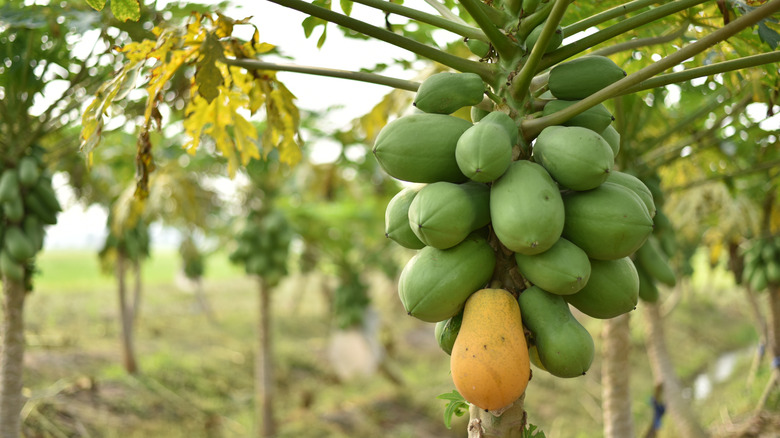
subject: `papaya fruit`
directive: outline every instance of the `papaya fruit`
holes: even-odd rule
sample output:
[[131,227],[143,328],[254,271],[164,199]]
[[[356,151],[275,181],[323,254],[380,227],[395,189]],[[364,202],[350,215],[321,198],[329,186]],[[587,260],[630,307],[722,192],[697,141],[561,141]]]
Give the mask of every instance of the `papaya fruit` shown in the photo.
[[417,185],[405,187],[394,196],[388,203],[385,214],[385,236],[391,239],[402,246],[411,249],[420,249],[425,246],[411,229],[408,214],[409,207],[412,201],[422,187]]
[[472,123],[477,123],[481,121],[481,119],[490,113],[491,112],[480,108],[476,106],[472,106],[470,110],[470,116]]
[[463,182],[468,178],[459,170],[455,157],[455,150],[459,136],[473,125],[468,121],[452,116],[437,114],[412,114],[397,119],[387,124],[378,134],[372,151],[380,165],[387,174],[397,179],[410,182],[429,183],[438,181]]
[[620,150],[621,142],[620,135],[614,127],[610,123],[600,134],[607,142],[611,148],[616,158]]
[[447,249],[463,241],[472,231],[485,226],[490,222],[490,215],[489,202],[490,190],[487,185],[471,181],[461,184],[456,184],[445,182],[437,182],[429,184],[422,188],[409,205],[408,216],[408,223],[413,232],[424,244],[440,249]]
[[504,128],[500,124],[487,122],[483,120],[466,130],[458,140],[455,152],[456,161],[461,172],[473,181],[486,183],[495,180],[503,174],[512,162],[512,144],[509,136]]
[[[527,36],[525,42],[527,52],[531,52],[543,30],[545,23],[545,21],[534,28]],[[558,27],[549,41],[544,53],[548,53],[558,48],[562,43],[564,36],[562,29]]]
[[460,311],[469,295],[478,290],[491,278],[496,263],[493,251],[486,239],[476,233],[472,233],[469,237],[454,247],[444,250],[428,246],[422,249],[407,262],[400,275],[398,288],[401,301],[408,314],[426,322],[438,322],[452,317]]
[[436,323],[435,328],[435,337],[439,346],[446,354],[451,355],[452,349],[460,329],[464,312],[461,311],[456,315],[448,319]]
[[63,210],[58,200],[50,179],[41,177],[34,186],[33,191],[41,201],[44,207],[46,207],[51,213],[55,214]]
[[639,197],[647,208],[651,218],[656,216],[656,208],[652,194],[645,184],[639,179],[633,175],[615,170],[612,170],[608,176],[606,181],[620,185],[630,189]]
[[626,313],[634,309],[638,303],[639,283],[637,271],[629,256],[614,260],[591,260],[591,276],[585,287],[575,294],[562,296],[567,302],[585,314],[594,318],[607,319]]
[[556,182],[561,185],[572,190],[582,191],[594,189],[603,183],[607,178],[613,166],[614,160],[611,148],[600,135],[591,130],[581,127],[550,126],[542,130],[537,138],[533,148],[533,160],[545,168]]
[[566,100],[581,100],[621,79],[627,74],[609,58],[596,55],[587,55],[576,59],[558,64],[549,71],[548,88],[556,98]]
[[656,205],[663,205],[665,198],[662,190],[660,184],[660,178],[656,175],[650,175],[652,176],[642,178],[642,180],[651,192],[656,203]]
[[494,182],[490,191],[490,214],[494,232],[503,245],[515,252],[528,255],[541,253],[552,247],[559,239],[564,226],[564,207],[559,189],[548,173],[541,165],[525,160],[519,160],[512,163],[503,176]]
[[547,371],[540,359],[538,349],[535,344],[529,344],[529,357],[531,364],[542,370]]
[[519,272],[530,282],[548,292],[560,295],[569,295],[577,292],[587,284],[591,270],[590,262],[584,251],[566,239],[560,238],[551,248],[544,252],[534,255],[527,255],[515,253],[515,258]]
[[29,239],[32,242],[36,252],[41,250],[43,246],[45,232],[42,225],[37,217],[33,215],[26,215],[23,221],[23,229],[24,233]]
[[651,234],[643,245],[636,251],[636,258],[637,264],[641,266],[645,272],[649,274],[654,279],[670,287],[676,285],[676,275],[669,264],[665,254],[664,254],[656,237]]
[[4,250],[0,252],[0,270],[6,279],[17,282],[23,282],[25,277],[24,264],[17,261],[7,253],[8,252]]
[[4,249],[13,259],[20,263],[24,263],[35,255],[35,248],[34,244],[19,226],[11,226],[6,229],[4,237]]
[[489,43],[476,39],[470,38],[466,40],[466,44],[468,48],[473,54],[477,56],[481,59],[487,57],[490,53],[491,48]]
[[481,122],[492,123],[496,123],[504,128],[509,136],[511,145],[513,146],[517,144],[519,139],[519,128],[516,122],[507,114],[501,111],[492,111],[485,115],[481,120]]
[[591,335],[573,316],[568,305],[562,296],[549,293],[536,286],[532,286],[521,292],[518,299],[523,321],[533,336],[533,343],[536,347],[539,360],[546,371],[555,376],[565,378],[571,378],[584,375],[591,366],[595,353],[595,346]]
[[465,303],[460,331],[453,346],[450,365],[452,378],[456,388],[466,401],[482,409],[495,410],[503,408],[513,403],[524,393],[530,378],[530,364],[528,348],[524,334],[521,312],[516,299],[508,291],[501,289],[482,289],[473,293]]
[[9,222],[15,223],[19,223],[23,220],[24,216],[24,205],[21,197],[16,197],[2,203],[2,210],[5,216]]
[[759,265],[753,273],[753,274],[750,278],[750,286],[754,292],[758,292],[762,291],[768,287],[768,281],[767,274],[763,266]]
[[31,214],[33,214],[39,218],[43,224],[50,225],[56,224],[57,218],[56,212],[49,210],[43,203],[35,192],[28,192],[24,198],[24,206],[28,209]]
[[[562,123],[563,126],[577,126],[589,129],[600,135],[612,122],[614,118],[607,108],[602,104],[598,104],[570,118]],[[551,115],[564,109],[578,102],[579,101],[553,100],[546,103],[543,110],[543,116]],[[615,154],[613,150],[613,159]]]
[[658,301],[660,294],[653,278],[649,274],[644,271],[640,265],[636,266],[639,282],[639,289],[638,293],[639,299],[645,302],[649,302],[654,303]]
[[770,284],[776,284],[780,283],[780,263],[776,260],[772,260],[766,264],[766,269],[767,282]]
[[653,222],[644,204],[634,192],[627,188],[616,184],[606,182],[595,189],[581,192],[568,192],[563,195],[565,221],[562,236],[584,250],[591,259],[610,260],[622,258],[630,255],[639,249],[653,230]]
[[0,176],[0,202],[7,202],[14,201],[21,197],[18,174],[17,170],[13,168],[6,168]]
[[26,156],[21,158],[18,164],[18,173],[19,183],[24,187],[29,188],[34,186],[40,175],[40,170],[36,159],[31,156]]
[[440,72],[430,76],[421,83],[416,93],[413,105],[425,113],[444,114],[450,114],[463,107],[479,104],[484,97],[485,85],[479,75],[472,73]]

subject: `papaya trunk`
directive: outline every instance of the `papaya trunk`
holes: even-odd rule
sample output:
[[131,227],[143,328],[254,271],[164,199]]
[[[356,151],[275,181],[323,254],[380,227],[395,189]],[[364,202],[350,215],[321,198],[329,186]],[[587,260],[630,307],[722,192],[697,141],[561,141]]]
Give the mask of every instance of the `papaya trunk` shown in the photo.
[[202,312],[207,316],[208,320],[212,323],[216,323],[216,318],[213,310],[206,296],[205,291],[203,286],[203,282],[201,277],[197,277],[194,281],[195,281],[195,293],[198,304]]
[[493,415],[490,411],[486,411],[473,405],[470,406],[470,420],[468,424],[468,438],[519,438],[523,437],[527,419],[524,407],[524,394],[508,408],[498,416]]
[[3,302],[4,316],[3,325],[2,350],[0,360],[0,438],[17,438],[21,436],[21,419],[20,414],[25,401],[22,392],[24,347],[25,349],[23,311],[26,292],[24,284],[7,278],[3,278],[3,289],[4,297]]
[[772,371],[770,379],[762,394],[756,409],[759,410],[763,409],[769,397],[777,387],[780,380],[780,287],[773,285],[768,288],[767,292],[769,304],[769,323],[768,327],[769,349],[772,355]]
[[630,382],[630,338],[629,313],[605,321],[603,328],[603,352],[602,385],[604,433],[605,438],[631,438],[635,436],[631,405]]
[[135,356],[133,336],[133,309],[128,303],[126,279],[127,264],[127,256],[121,252],[118,252],[116,263],[116,271],[118,290],[119,313],[121,328],[122,356],[123,366],[128,374],[138,374],[138,368]]
[[132,317],[133,327],[138,319],[140,312],[140,308],[142,296],[142,270],[140,261],[137,259],[132,261],[132,266],[134,277],[134,286],[132,306],[131,306],[130,310]]
[[708,436],[707,432],[702,428],[690,406],[684,399],[682,395],[682,386],[679,380],[666,347],[663,326],[663,321],[660,315],[659,306],[654,303],[643,303],[645,322],[646,348],[655,380],[663,389],[664,398],[679,435],[691,438],[703,438]]
[[755,294],[748,284],[743,284],[743,288],[754,322],[759,340],[759,344],[752,361],[746,382],[746,387],[752,387],[762,360],[765,355],[766,348],[768,343],[768,324],[760,308]]
[[273,400],[274,396],[271,335],[270,330],[271,326],[270,295],[271,291],[267,283],[263,278],[259,278],[259,294],[258,335],[258,348],[255,367],[256,371],[255,381],[256,393],[255,400],[257,431],[259,437],[271,437],[276,435],[276,426],[274,418]]

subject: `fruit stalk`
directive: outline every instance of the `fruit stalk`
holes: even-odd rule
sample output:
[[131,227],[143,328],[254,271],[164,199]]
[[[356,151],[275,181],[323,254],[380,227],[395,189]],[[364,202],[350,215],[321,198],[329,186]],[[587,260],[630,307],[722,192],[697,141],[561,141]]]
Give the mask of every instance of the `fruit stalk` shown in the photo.
[[479,0],[460,0],[460,4],[464,7],[484,32],[498,54],[500,58],[506,60],[515,58],[519,52],[519,47],[517,46],[496,27],[487,15],[478,4]]
[[632,50],[639,48],[671,42],[678,38],[682,37],[690,24],[686,21],[676,30],[667,34],[655,37],[651,37],[634,39],[599,49],[589,53],[591,55],[608,56],[620,52]]
[[[573,35],[578,32],[583,31],[591,27],[612,19],[657,3],[662,3],[657,0],[634,0],[629,2],[604,11],[574,23],[563,28],[564,35]],[[663,3],[670,3],[668,0]]]

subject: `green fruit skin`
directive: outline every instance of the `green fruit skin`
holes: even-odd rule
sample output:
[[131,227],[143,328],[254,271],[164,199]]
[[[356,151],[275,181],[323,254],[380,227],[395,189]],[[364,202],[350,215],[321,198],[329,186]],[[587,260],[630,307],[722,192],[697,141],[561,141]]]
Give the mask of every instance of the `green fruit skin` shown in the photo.
[[628,256],[617,260],[591,260],[591,276],[585,287],[575,294],[563,296],[565,300],[583,313],[594,318],[607,319],[615,317],[633,310],[637,306],[639,289],[639,280],[636,268]]
[[537,350],[539,360],[545,370],[555,376],[565,378],[571,378],[584,375],[591,366],[595,353],[595,348],[593,340],[590,334],[573,316],[566,302],[563,297],[544,291],[535,285],[522,291],[518,297],[523,323],[533,333],[533,342]]
[[767,282],[770,284],[776,284],[780,283],[780,264],[776,261],[771,261],[766,264],[766,269]]
[[639,197],[647,208],[651,218],[656,216],[656,208],[651,191],[649,189],[643,182],[633,175],[615,170],[612,170],[609,175],[606,181],[612,183],[618,184],[630,189]]
[[475,106],[472,106],[470,110],[470,116],[473,123],[477,123],[481,121],[484,117],[491,113],[490,112],[490,111],[485,110]]
[[676,283],[676,276],[668,262],[666,256],[661,249],[660,244],[655,236],[650,235],[645,243],[636,251],[636,260],[638,265],[654,279],[672,288]]
[[504,175],[493,183],[490,194],[490,213],[493,229],[497,237],[506,247],[515,252],[528,255],[541,253],[552,247],[559,239],[564,226],[564,206],[559,189],[545,169],[538,164],[523,159],[512,163]]
[[420,249],[425,246],[411,229],[408,217],[408,212],[410,204],[422,187],[418,185],[405,187],[394,196],[388,203],[385,214],[385,236],[391,239],[402,246],[411,249]]
[[481,122],[490,123],[495,123],[503,127],[509,136],[511,145],[513,146],[517,144],[519,139],[519,129],[517,124],[510,116],[503,112],[499,111],[494,111],[485,115],[481,120]]
[[658,301],[660,294],[653,278],[642,269],[641,265],[636,265],[639,282],[639,292],[638,290],[639,299],[645,302],[649,302],[654,303]]
[[767,288],[768,284],[767,274],[766,271],[762,265],[759,265],[756,269],[751,276],[750,281],[750,286],[754,292],[758,292],[762,291]]
[[17,169],[10,168],[12,169],[5,169],[0,177],[0,202],[7,202],[15,200],[21,196]]
[[34,186],[40,175],[40,170],[36,159],[31,156],[26,156],[21,158],[18,165],[19,179],[19,183],[24,187],[30,188]]
[[[586,128],[596,132],[600,135],[613,121],[613,116],[603,104],[599,104],[588,109],[570,118],[562,123],[563,126],[577,126]],[[542,111],[544,116],[550,115],[560,111],[578,102],[579,101],[552,100],[547,103]],[[613,150],[613,159],[615,154]]]
[[613,260],[629,256],[642,246],[653,230],[653,222],[645,206],[635,193],[622,186],[606,182],[597,188],[586,192],[570,192],[563,195],[565,210],[565,223],[562,235],[587,253],[590,259]]
[[546,169],[555,181],[565,187],[573,190],[582,191],[594,189],[606,181],[614,163],[614,158],[610,147],[601,136],[589,129],[581,127],[550,126],[544,129],[537,138],[533,150],[533,159]]
[[13,259],[22,264],[35,255],[35,245],[23,231],[20,227],[12,226],[6,229],[4,240],[4,249]]
[[43,246],[45,232],[43,228],[43,225],[37,217],[33,215],[28,215],[24,218],[23,225],[23,229],[25,234],[33,244],[36,252],[41,250]]
[[432,75],[424,80],[418,88],[413,105],[425,113],[444,114],[450,114],[465,106],[475,105],[481,102],[484,96],[485,86],[480,76],[474,73],[464,73],[443,72]]
[[433,247],[425,247],[409,260],[402,270],[399,280],[399,296],[408,314],[426,322],[437,322],[450,318],[461,311],[467,298],[488,282],[492,275],[495,265],[495,256],[491,247],[483,237],[473,234],[454,247],[444,250],[440,250]]
[[489,204],[490,190],[487,185],[475,182],[456,184],[445,182],[436,182],[427,185],[421,189],[411,202],[408,212],[408,223],[415,235],[426,245],[441,249],[445,249],[455,246],[466,238],[472,231],[485,226],[490,222],[490,211]]
[[34,185],[33,191],[38,197],[46,208],[55,215],[62,210],[61,206],[56,196],[56,194],[51,184],[51,180],[46,178],[39,178],[38,182]]
[[24,281],[25,273],[23,264],[16,261],[5,250],[0,253],[0,270],[6,278],[12,281],[20,282]]
[[616,158],[620,150],[621,143],[621,139],[620,135],[614,127],[610,124],[599,134],[605,139],[612,149],[614,155]]
[[542,253],[534,255],[526,255],[515,253],[515,259],[520,273],[530,282],[548,292],[560,295],[568,295],[576,293],[586,285],[591,273],[590,261],[584,251],[566,239],[561,238],[549,249]]
[[15,223],[19,223],[23,220],[24,216],[24,205],[21,197],[16,197],[2,203],[2,210],[9,222]]
[[435,336],[438,344],[443,351],[449,355],[451,355],[452,349],[460,329],[464,312],[461,312],[456,315],[446,320],[437,322],[435,326]]
[[625,72],[610,59],[602,56],[588,55],[570,61],[559,64],[552,68],[549,75],[548,88],[556,98],[566,100],[581,100],[621,79],[626,76]]
[[32,215],[33,214],[39,218],[43,224],[50,225],[56,224],[57,220],[56,211],[49,210],[43,203],[37,193],[33,192],[28,192],[24,198],[24,204]]
[[408,182],[429,183],[438,181],[463,182],[468,178],[459,170],[455,157],[455,150],[459,136],[473,125],[468,121],[452,116],[436,114],[412,114],[397,119],[387,124],[378,134],[373,150],[374,155],[382,168],[392,177]]
[[467,47],[472,53],[480,58],[484,58],[488,56],[490,52],[490,45],[483,41],[476,39],[468,39],[466,42]]
[[465,131],[458,141],[455,153],[457,163],[462,173],[474,181],[487,183],[499,178],[506,170],[512,162],[512,144],[509,136],[504,128],[498,124],[488,122],[484,120]]
[[[527,37],[525,43],[527,52],[530,52],[535,45],[545,25],[545,21],[534,28]],[[553,34],[549,41],[544,53],[548,53],[558,48],[561,44],[564,38],[562,29],[558,27]]]

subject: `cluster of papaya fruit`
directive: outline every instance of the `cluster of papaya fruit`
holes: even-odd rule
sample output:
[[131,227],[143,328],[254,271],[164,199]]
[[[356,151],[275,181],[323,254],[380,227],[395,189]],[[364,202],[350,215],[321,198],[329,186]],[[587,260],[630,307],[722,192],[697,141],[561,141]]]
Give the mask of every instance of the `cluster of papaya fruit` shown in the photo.
[[42,249],[45,235],[45,226],[55,224],[61,208],[53,189],[51,175],[44,166],[43,157],[44,150],[38,146],[33,146],[29,153],[14,163],[5,162],[5,167],[0,172],[0,255],[0,270],[6,279],[29,284],[32,268],[31,263],[37,252]]
[[103,247],[99,252],[99,256],[102,260],[106,255],[115,250],[120,252],[130,260],[137,261],[150,256],[150,238],[148,226],[145,221],[139,219],[132,227],[126,227],[117,234],[111,225],[113,221],[113,217],[110,213],[107,219],[109,232],[104,243]]
[[289,223],[282,213],[275,211],[266,212],[252,211],[243,222],[237,236],[236,245],[229,255],[229,259],[232,263],[244,265],[245,271],[248,275],[257,275],[263,277],[268,284],[277,284],[287,273],[288,252],[293,233]]
[[759,292],[771,287],[776,287],[780,286],[780,236],[767,236],[767,237],[756,239],[748,246],[744,253],[744,259],[743,282],[749,285],[754,291]]
[[[483,112],[474,106],[482,102],[486,86],[477,75],[466,73],[437,73],[422,82],[413,104],[419,111],[389,122],[377,136],[372,152],[386,174],[409,183],[387,204],[385,235],[406,248],[419,250],[403,268],[399,281],[399,296],[408,314],[436,325],[436,337],[443,349],[451,354],[451,369],[456,388],[466,400],[484,409],[499,409],[522,395],[530,373],[528,361],[558,377],[578,377],[588,370],[595,354],[591,334],[572,316],[570,305],[592,318],[608,319],[633,310],[638,302],[639,278],[632,257],[652,234],[655,208],[651,191],[640,179],[612,168],[620,146],[620,136],[611,125],[613,117],[604,106],[596,106],[556,126],[545,127],[531,145],[523,146],[517,122],[504,111]],[[551,68],[544,114],[553,114],[622,78],[626,73],[605,56],[585,56]],[[504,289],[485,288],[502,275],[497,256],[510,253],[523,280],[521,287],[504,285]],[[472,106],[471,121],[451,115],[463,106]]]

